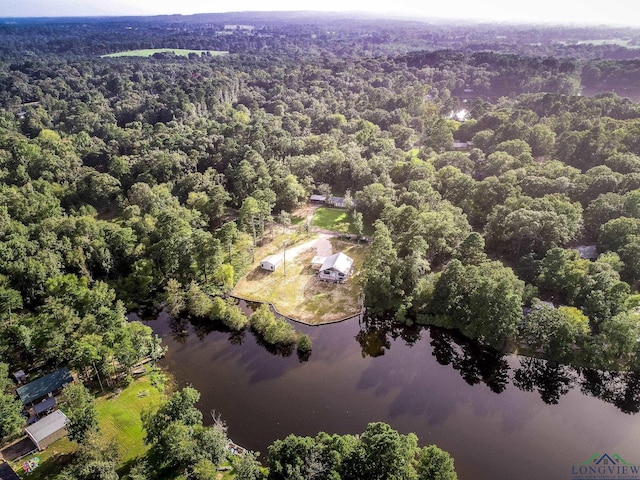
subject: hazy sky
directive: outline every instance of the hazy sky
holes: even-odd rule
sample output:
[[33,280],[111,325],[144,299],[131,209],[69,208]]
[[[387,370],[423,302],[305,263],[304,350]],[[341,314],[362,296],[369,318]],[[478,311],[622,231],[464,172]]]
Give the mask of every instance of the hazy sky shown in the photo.
[[361,0],[313,0],[307,1],[291,0],[75,0],[0,0],[0,17],[127,15],[186,14],[230,11],[305,10],[340,11],[361,11],[408,14],[428,17],[459,18],[496,21],[517,21],[562,23],[640,25],[640,16],[636,14],[637,4],[632,0],[459,0],[390,0],[383,1]]

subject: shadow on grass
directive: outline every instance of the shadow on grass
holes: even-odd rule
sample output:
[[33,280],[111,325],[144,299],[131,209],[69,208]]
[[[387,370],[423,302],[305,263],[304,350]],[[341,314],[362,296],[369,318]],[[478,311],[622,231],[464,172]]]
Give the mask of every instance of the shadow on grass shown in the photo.
[[[263,279],[267,276],[277,272],[271,272],[263,269],[259,267],[258,267],[248,273],[245,278],[250,281],[260,281]],[[279,270],[278,268],[276,271]]]
[[67,466],[71,463],[74,457],[74,453],[60,453],[52,456],[40,463],[38,468],[34,470],[30,473],[26,473],[21,467],[21,462],[13,467],[21,478],[32,480],[45,480],[54,478]]

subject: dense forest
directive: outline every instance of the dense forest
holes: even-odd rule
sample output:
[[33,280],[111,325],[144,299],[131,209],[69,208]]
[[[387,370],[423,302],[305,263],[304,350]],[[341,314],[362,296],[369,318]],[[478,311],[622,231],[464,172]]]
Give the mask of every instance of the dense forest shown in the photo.
[[[611,370],[640,370],[640,296],[640,105],[622,95],[640,96],[640,34],[637,30],[437,24],[302,14],[241,16],[229,14],[214,16],[4,21],[0,27],[0,360],[12,370],[71,365],[89,381],[116,378],[145,357],[162,355],[159,341],[143,323],[126,321],[127,312],[163,303],[172,315],[209,318],[230,330],[242,330],[250,323],[234,302],[224,297],[250,265],[252,243],[281,212],[291,212],[318,191],[353,197],[349,212],[374,233],[361,278],[367,315],[375,324],[431,325],[449,328],[498,351],[516,351],[555,362]],[[270,454],[270,478],[311,478],[306,473],[280,473],[279,460],[304,447],[310,463],[330,443],[344,455],[367,455],[366,440],[383,426],[375,425],[358,439],[323,436],[277,443]],[[184,48],[228,51],[225,56],[156,54],[149,58],[100,58],[105,54],[140,48]],[[253,330],[273,333],[273,341],[310,349],[306,340],[262,313],[250,319]],[[150,441],[158,449],[166,439],[158,420],[148,419]],[[350,463],[332,457],[337,473],[312,478],[366,478],[343,473]],[[425,472],[432,450],[419,453],[418,478],[436,478]],[[204,428],[190,434],[189,442],[205,442],[212,433]],[[21,422],[15,413],[0,437],[12,433]],[[225,23],[251,24],[255,29],[225,31]],[[416,451],[415,439],[402,437],[398,448]],[[218,450],[206,460],[216,463]]]

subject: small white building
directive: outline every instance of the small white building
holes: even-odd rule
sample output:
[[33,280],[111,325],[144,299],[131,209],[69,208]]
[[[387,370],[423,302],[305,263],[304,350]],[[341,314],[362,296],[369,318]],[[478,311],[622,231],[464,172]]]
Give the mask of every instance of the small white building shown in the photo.
[[344,283],[353,272],[353,259],[347,255],[341,252],[328,256],[324,261],[321,267],[318,275],[321,280],[339,283]]
[[260,263],[260,267],[265,270],[271,271],[275,271],[278,267],[284,261],[284,257],[282,253],[271,255],[263,259]]
[[47,448],[47,446],[66,435],[66,425],[69,421],[65,414],[60,410],[56,410],[49,415],[24,429],[26,433],[36,446],[41,451]]
[[320,203],[325,203],[327,199],[326,195],[312,194],[309,199],[311,201],[309,202]]

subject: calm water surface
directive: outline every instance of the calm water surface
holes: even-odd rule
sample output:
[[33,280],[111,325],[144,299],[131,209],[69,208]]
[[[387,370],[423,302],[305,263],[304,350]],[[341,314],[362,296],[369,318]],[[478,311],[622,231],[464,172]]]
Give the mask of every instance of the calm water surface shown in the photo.
[[[163,364],[173,373],[180,386],[191,384],[203,394],[199,406],[208,421],[210,410],[216,409],[227,423],[229,436],[237,443],[266,455],[268,444],[291,433],[314,436],[320,431],[332,433],[361,433],[371,421],[384,421],[403,433],[416,432],[421,446],[434,443],[453,454],[460,480],[521,479],[572,479],[571,466],[583,463],[595,453],[617,453],[629,463],[640,464],[640,416],[621,411],[637,409],[640,387],[636,378],[609,376],[595,372],[583,374],[567,369],[546,369],[543,363],[528,364],[525,370],[517,357],[503,357],[455,339],[445,332],[425,330],[403,334],[369,329],[364,332],[358,320],[320,327],[295,326],[312,337],[313,351],[309,360],[301,363],[295,354],[287,357],[267,352],[248,331],[240,338],[217,330],[207,333],[186,323],[177,324],[164,314],[148,323],[169,348]],[[589,390],[619,406],[595,398]]]

